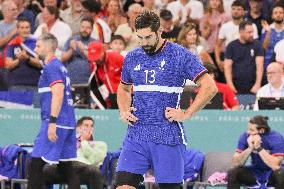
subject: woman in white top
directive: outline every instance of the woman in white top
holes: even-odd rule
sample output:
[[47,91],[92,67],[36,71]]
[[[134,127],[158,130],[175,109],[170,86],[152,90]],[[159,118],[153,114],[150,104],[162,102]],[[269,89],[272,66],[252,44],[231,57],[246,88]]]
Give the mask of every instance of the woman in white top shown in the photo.
[[200,43],[200,33],[196,24],[192,23],[189,23],[185,25],[181,30],[178,37],[178,43],[185,47],[191,52],[196,55],[201,59],[202,63],[212,63],[213,65],[213,61],[210,56],[205,49]]

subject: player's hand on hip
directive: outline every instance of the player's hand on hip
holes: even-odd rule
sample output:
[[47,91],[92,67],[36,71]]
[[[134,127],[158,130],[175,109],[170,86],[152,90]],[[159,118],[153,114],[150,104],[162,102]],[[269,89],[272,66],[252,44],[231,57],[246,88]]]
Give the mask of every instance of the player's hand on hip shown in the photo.
[[54,123],[49,123],[48,128],[48,139],[53,142],[57,142],[56,141],[58,137],[56,134],[56,124]]
[[165,116],[170,122],[175,121],[181,122],[187,119],[185,112],[180,109],[181,108],[176,108],[166,107],[165,114]]
[[137,110],[135,109],[137,108],[132,107],[131,106],[128,110],[120,113],[120,119],[124,122],[130,125],[131,125],[139,119],[132,113]]

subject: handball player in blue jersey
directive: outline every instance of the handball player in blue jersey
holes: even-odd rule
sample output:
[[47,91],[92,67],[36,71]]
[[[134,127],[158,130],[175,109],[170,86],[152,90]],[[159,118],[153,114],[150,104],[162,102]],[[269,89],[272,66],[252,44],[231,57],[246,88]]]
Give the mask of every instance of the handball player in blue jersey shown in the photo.
[[[271,130],[268,124],[268,117],[260,116],[256,116],[251,118],[249,122],[247,131],[240,136],[237,149],[232,159],[233,167],[228,173],[228,189],[239,189],[243,185],[249,186],[251,188],[265,189],[266,188],[273,187],[276,189],[284,189],[284,165],[283,161],[284,151],[284,140],[283,136],[279,133]],[[246,162],[249,157],[251,157],[251,164],[247,165],[246,166]]]
[[[179,187],[183,180],[184,170],[184,155],[186,140],[182,122],[187,119],[191,118],[196,112],[203,108],[210,99],[216,94],[217,90],[214,82],[208,74],[198,58],[186,49],[175,43],[169,42],[161,38],[161,30],[159,17],[154,12],[145,12],[136,17],[135,26],[138,39],[140,43],[141,47],[134,50],[128,53],[125,59],[122,72],[121,81],[117,93],[117,100],[122,121],[128,124],[128,130],[123,144],[123,148],[118,163],[116,179],[116,187],[120,189],[132,189],[138,187],[139,182],[143,181],[143,175],[148,169],[153,169],[156,181],[159,185],[161,189],[174,189]],[[190,107],[184,111],[179,108],[179,103],[181,95],[186,79],[190,79],[200,85],[200,89],[195,100]],[[132,86],[134,94],[132,105],[131,100]]]
[[58,45],[58,41],[52,34],[46,33],[41,36],[37,41],[35,51],[39,57],[45,63],[38,84],[38,91],[40,95],[41,113],[41,126],[40,131],[34,143],[33,151],[31,155],[32,157],[30,165],[30,170],[28,180],[28,189],[45,189],[44,183],[43,168],[46,163],[53,164],[57,164],[58,171],[67,182],[69,189],[80,189],[80,184],[78,176],[73,171],[72,162],[76,157],[76,133],[75,129],[76,123],[70,87],[70,80],[68,76],[66,68],[63,65],[60,60],[55,57],[55,51]]

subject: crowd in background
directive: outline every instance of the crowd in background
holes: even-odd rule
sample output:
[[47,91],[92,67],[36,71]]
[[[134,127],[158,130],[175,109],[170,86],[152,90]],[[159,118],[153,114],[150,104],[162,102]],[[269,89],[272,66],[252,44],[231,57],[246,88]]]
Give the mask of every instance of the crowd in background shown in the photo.
[[[163,28],[162,37],[170,41],[178,43],[199,57],[215,79],[219,92],[223,94],[223,101],[224,109],[239,109],[239,104],[236,94],[257,94],[257,97],[261,97],[260,87],[266,86],[266,96],[284,97],[284,83],[282,79],[284,60],[284,0],[184,0],[50,0],[2,0],[1,5],[0,38],[0,91],[32,91],[37,94],[37,85],[41,70],[43,66],[41,59],[33,53],[37,39],[41,34],[49,32],[56,36],[59,43],[56,55],[65,65],[69,73],[71,85],[85,85],[90,83],[90,77],[96,85],[91,87],[97,90],[107,107],[111,105],[110,95],[116,93],[124,58],[128,52],[139,46],[134,25],[136,16],[145,11],[153,11],[159,15],[162,28]],[[96,101],[91,100],[94,108],[99,107]],[[273,71],[268,71],[269,65],[273,63]]]

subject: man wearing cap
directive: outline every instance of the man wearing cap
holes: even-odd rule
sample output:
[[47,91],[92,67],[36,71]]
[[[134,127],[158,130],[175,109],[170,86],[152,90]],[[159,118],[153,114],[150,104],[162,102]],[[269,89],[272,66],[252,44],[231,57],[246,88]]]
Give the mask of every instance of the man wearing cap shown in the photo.
[[173,42],[177,42],[177,39],[181,28],[177,26],[174,26],[172,13],[168,10],[166,9],[164,9],[160,11],[160,20],[161,26],[163,29],[163,31],[161,35],[162,37],[163,38]]
[[[268,124],[268,117],[257,115],[259,116],[255,116],[249,120],[247,132],[244,132],[240,137],[238,142],[238,146],[232,160],[232,164],[233,168],[228,172],[228,182],[227,189],[239,189],[243,185],[249,186],[252,188],[261,188],[275,187],[275,189],[283,189],[284,183],[284,166],[283,162],[284,150],[284,140],[283,136],[279,133],[271,130]],[[245,165],[246,162],[250,155],[251,159],[251,165]]]
[[[113,94],[117,92],[117,89],[120,82],[121,72],[124,59],[124,57],[120,54],[116,52],[110,51],[106,51],[104,48],[102,43],[96,41],[89,43],[88,50],[88,59],[93,65],[93,71],[96,71],[96,75],[99,80],[105,85],[108,91],[107,93],[109,93]],[[105,94],[103,96],[107,97],[109,95]]]
[[64,62],[68,71],[70,76],[71,84],[87,84],[91,73],[90,66],[90,64],[87,58],[87,47],[90,42],[95,40],[91,37],[91,33],[93,29],[93,26],[94,22],[92,18],[93,17],[84,17],[81,22],[80,25],[80,32],[79,34],[72,37],[67,41],[64,47],[64,51],[62,54],[61,61]]

